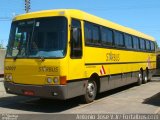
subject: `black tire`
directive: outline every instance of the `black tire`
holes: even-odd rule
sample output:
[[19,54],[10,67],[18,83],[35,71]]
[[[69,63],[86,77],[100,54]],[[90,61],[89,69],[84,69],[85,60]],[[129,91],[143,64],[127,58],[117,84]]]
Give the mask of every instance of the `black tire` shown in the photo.
[[89,80],[86,87],[85,95],[82,96],[82,100],[84,103],[88,103],[93,102],[96,97],[97,93],[97,85],[95,81],[93,80]]
[[144,84],[148,82],[149,78],[149,76],[147,71],[148,70],[144,71],[143,79],[142,83]]
[[138,75],[137,85],[140,86],[142,84],[143,78],[143,72],[141,70]]

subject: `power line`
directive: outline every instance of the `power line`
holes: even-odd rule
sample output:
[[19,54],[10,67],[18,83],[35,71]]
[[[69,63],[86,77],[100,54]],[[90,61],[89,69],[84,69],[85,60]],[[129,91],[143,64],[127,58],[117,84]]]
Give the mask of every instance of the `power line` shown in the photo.
[[0,21],[11,21],[13,19],[10,17],[0,17]]
[[79,9],[91,10],[102,11],[106,11],[104,12],[109,11],[115,11],[119,10],[117,11],[122,10],[140,10],[153,9],[160,9],[160,7],[142,7],[144,8],[136,7],[138,8],[130,7],[115,7],[111,8],[107,7],[109,8],[103,7],[105,8],[101,7],[98,8],[99,7],[97,7],[95,8],[81,8]]

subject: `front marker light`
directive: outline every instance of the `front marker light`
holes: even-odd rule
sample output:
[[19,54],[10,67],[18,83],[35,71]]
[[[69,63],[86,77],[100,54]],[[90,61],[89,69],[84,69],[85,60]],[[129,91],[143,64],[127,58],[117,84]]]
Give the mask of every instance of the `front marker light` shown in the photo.
[[62,85],[66,85],[67,83],[67,77],[65,76],[60,76],[60,84]]
[[47,82],[50,83],[52,83],[52,78],[48,77],[50,78],[47,78]]

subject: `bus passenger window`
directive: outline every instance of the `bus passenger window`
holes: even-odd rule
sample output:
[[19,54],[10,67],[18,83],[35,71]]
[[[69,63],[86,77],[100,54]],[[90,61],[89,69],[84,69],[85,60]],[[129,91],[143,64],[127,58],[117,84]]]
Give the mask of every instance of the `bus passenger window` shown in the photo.
[[115,40],[114,38],[115,42],[115,46],[122,47],[124,47],[124,44],[123,33],[116,31],[114,32],[114,36]]
[[155,50],[155,46],[154,42],[150,42],[151,44],[151,51],[154,51]]
[[81,31],[81,26],[80,21],[72,19],[74,20],[72,20],[72,24],[71,27],[72,25],[71,32],[71,58],[81,58],[82,56],[82,46]]
[[135,50],[139,50],[139,41],[138,37],[133,37],[133,47]]
[[102,45],[105,46],[112,46],[113,42],[113,31],[111,30],[106,28],[102,28]]
[[98,26],[94,25],[93,26],[93,30],[92,28],[93,32],[93,44],[96,45],[100,45],[100,30]]
[[147,39],[146,41],[146,50],[150,51],[151,49],[150,43]]
[[133,47],[132,39],[131,35],[129,35],[125,34],[125,44],[126,48],[132,49]]
[[85,33],[85,43],[87,44],[91,44],[92,42],[92,25],[86,22],[85,21],[85,26],[84,24],[85,30],[84,29]]
[[145,40],[144,39],[140,39],[140,48],[141,50],[145,50],[146,49],[145,46]]

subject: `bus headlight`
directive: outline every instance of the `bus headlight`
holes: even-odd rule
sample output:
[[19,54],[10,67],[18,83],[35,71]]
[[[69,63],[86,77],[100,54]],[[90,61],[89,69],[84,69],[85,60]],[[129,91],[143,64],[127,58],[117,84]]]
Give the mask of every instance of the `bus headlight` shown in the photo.
[[59,82],[58,77],[54,77],[53,81],[55,83],[53,84],[58,84]]
[[56,84],[56,85],[60,83],[59,78],[60,77],[54,76],[48,76],[46,79],[46,84],[54,84],[52,85]]
[[47,79],[47,83],[51,84],[52,82],[52,78],[48,77]]

